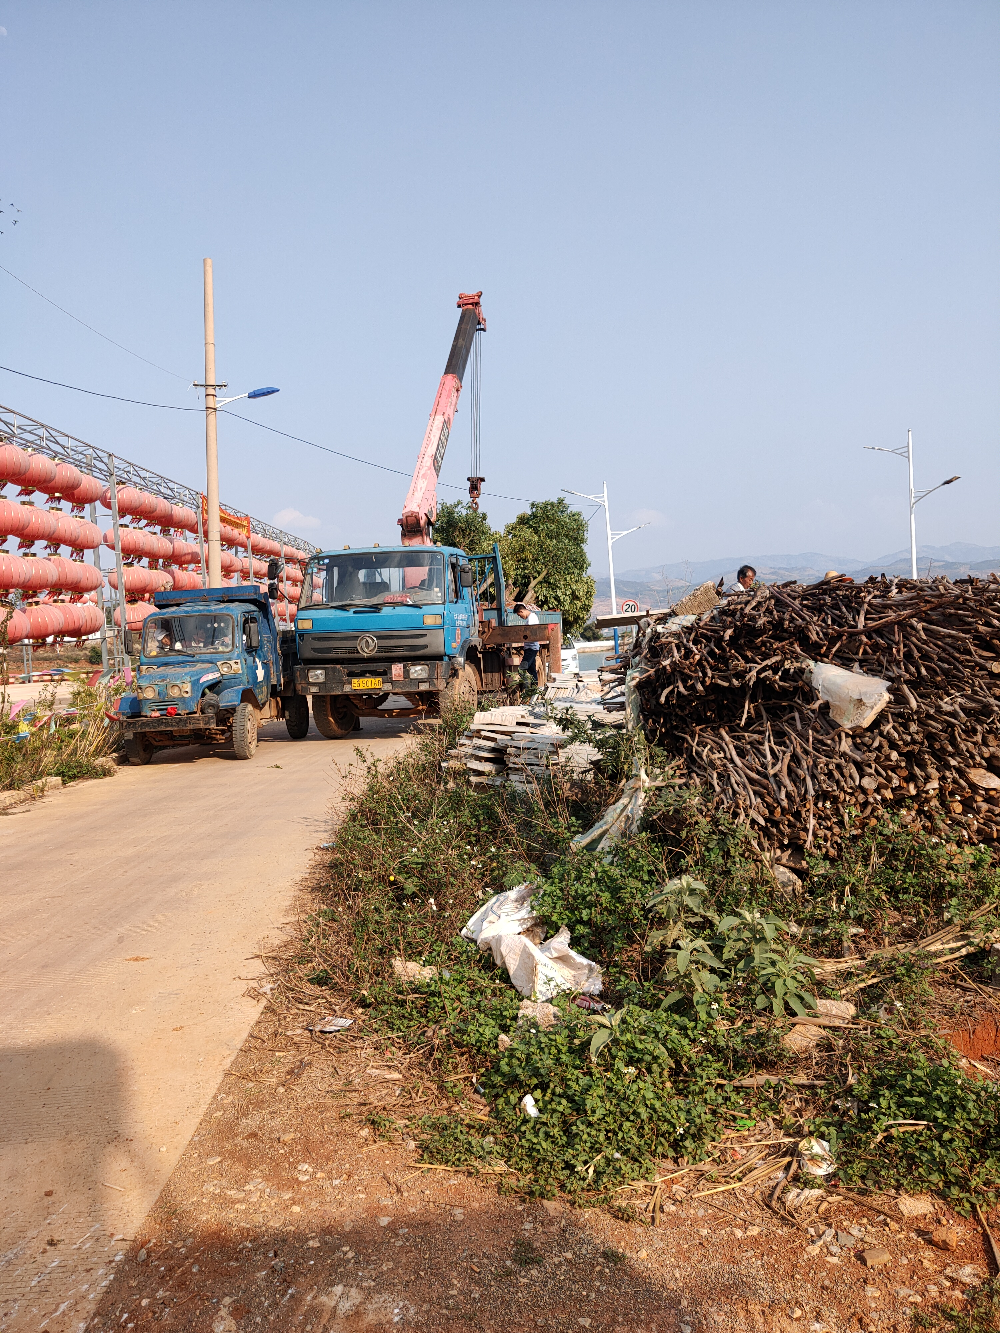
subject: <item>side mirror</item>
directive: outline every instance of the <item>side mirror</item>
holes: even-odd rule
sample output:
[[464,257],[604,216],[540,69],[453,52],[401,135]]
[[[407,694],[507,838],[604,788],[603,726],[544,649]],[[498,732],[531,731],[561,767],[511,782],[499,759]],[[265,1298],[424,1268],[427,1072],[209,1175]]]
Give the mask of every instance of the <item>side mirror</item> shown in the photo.
[[127,656],[134,656],[136,652],[135,635],[132,630],[126,629],[124,633],[124,649]]
[[[278,584],[273,580],[268,583],[268,598],[273,601],[277,599],[278,595]],[[270,576],[270,570],[269,572],[269,578]]]
[[279,560],[273,558],[268,561],[267,574],[268,580],[272,582],[277,579],[280,569],[280,564]]
[[246,639],[248,651],[255,652],[260,648],[260,631],[258,621],[249,621],[247,628],[247,634]]
[[469,588],[473,587],[473,572],[471,566],[462,566],[460,569],[460,583],[462,587]]

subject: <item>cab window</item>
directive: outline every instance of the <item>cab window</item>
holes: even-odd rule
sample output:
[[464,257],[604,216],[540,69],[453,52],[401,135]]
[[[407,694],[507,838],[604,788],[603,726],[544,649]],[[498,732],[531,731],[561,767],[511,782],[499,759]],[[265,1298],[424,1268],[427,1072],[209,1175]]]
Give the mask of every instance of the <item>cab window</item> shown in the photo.
[[448,578],[448,597],[450,601],[455,602],[461,600],[462,592],[459,581],[458,565],[458,561],[456,557],[450,557],[449,561]]

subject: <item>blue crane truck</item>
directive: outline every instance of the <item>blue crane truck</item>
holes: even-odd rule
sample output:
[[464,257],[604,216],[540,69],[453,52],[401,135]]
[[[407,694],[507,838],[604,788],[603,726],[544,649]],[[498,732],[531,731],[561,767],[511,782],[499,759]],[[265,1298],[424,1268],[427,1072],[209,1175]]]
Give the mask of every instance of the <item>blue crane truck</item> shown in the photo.
[[561,612],[538,612],[539,625],[528,625],[508,609],[500,551],[471,557],[457,547],[402,545],[350,549],[316,554],[307,563],[296,619],[294,644],[284,666],[296,692],[286,720],[293,738],[292,713],[301,731],[306,701],[310,701],[317,730],[329,738],[347,736],[363,716],[434,716],[447,701],[476,701],[479,694],[506,688],[509,667],[526,642],[539,641],[538,674],[541,683],[551,670],[559,671],[561,655]]
[[137,632],[128,632],[126,650],[140,657],[133,690],[122,697],[118,713],[127,757],[132,764],[147,764],[158,748],[231,742],[238,758],[253,757],[260,722],[282,718],[292,740],[308,734],[310,706],[317,729],[327,738],[347,737],[365,717],[434,717],[448,700],[475,702],[479,694],[505,688],[509,669],[526,641],[539,640],[538,678],[560,668],[561,613],[539,612],[539,625],[527,625],[508,609],[500,551],[473,557],[454,547],[400,545],[319,553],[307,563],[294,630],[281,630],[273,618],[270,598],[278,589],[251,585],[154,594],[155,611]]

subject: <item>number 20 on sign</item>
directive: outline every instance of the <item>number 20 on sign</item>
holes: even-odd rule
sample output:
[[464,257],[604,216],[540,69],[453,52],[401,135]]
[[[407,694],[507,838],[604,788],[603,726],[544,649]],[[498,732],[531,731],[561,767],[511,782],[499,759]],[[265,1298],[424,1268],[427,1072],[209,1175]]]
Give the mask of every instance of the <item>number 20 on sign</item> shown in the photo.
[[621,604],[621,614],[626,615],[636,614],[639,610],[639,606],[637,602],[633,601],[623,601]]

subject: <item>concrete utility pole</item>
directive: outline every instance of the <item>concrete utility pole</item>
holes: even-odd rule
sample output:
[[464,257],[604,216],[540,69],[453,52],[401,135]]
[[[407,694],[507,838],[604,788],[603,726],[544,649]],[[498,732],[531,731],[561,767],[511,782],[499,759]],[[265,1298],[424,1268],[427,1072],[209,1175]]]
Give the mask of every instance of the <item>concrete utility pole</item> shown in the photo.
[[219,588],[222,584],[217,431],[217,390],[215,360],[213,275],[212,260],[207,257],[204,261],[205,396],[206,430],[206,474],[208,587]]

